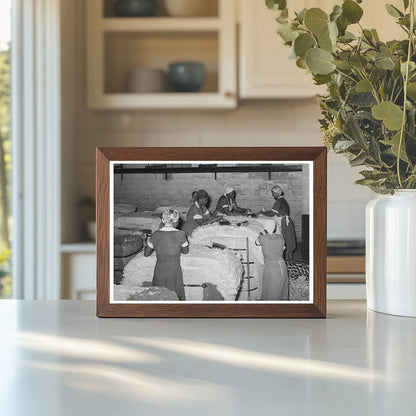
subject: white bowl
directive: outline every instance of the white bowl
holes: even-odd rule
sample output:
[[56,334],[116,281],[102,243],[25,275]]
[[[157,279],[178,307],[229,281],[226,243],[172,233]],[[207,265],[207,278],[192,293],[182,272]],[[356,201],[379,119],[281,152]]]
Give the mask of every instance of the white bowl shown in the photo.
[[167,91],[167,75],[165,71],[160,69],[146,68],[137,68],[130,71],[128,81],[128,91],[134,93],[159,93]]
[[217,0],[165,0],[165,7],[168,15],[175,17],[186,17],[209,16],[217,16],[218,14],[217,7],[218,9],[218,4]]

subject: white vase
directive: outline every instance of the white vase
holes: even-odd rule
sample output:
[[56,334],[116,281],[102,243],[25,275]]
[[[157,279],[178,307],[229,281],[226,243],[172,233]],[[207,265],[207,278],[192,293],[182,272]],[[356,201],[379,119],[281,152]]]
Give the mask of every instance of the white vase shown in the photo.
[[378,312],[403,316],[416,317],[416,190],[398,190],[391,196],[380,196],[367,204],[366,211],[366,276],[367,304],[368,308]]

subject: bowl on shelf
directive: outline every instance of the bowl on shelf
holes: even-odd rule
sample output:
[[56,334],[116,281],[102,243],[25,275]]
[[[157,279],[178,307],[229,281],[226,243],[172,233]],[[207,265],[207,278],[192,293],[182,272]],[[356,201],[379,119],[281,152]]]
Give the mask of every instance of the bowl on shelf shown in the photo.
[[169,79],[173,89],[177,92],[196,92],[200,90],[204,82],[205,78],[205,68],[203,63],[199,62],[187,61],[181,62],[174,62],[169,64]]
[[137,68],[130,71],[128,77],[128,91],[131,93],[164,93],[167,89],[167,75],[165,71],[160,69],[148,68]]
[[217,16],[218,14],[217,10],[218,6],[217,0],[166,0],[164,1],[167,14],[173,17],[196,17],[205,16],[203,17]]
[[121,17],[146,17],[155,16],[157,12],[157,0],[119,0],[115,2],[114,7],[115,15]]

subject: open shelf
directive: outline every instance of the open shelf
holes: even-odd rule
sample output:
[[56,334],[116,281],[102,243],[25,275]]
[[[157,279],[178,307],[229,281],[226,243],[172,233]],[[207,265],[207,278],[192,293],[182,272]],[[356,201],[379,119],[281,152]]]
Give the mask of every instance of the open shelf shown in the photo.
[[195,31],[193,32],[203,31],[218,30],[220,26],[220,20],[214,17],[200,18],[188,18],[157,17],[153,18],[111,18],[103,19],[101,25],[102,30],[107,32],[116,31],[133,31],[142,32],[155,31],[162,32],[179,30],[177,31]]
[[[90,0],[86,3],[87,13],[87,99],[89,108],[102,110],[107,109],[166,109],[170,108],[195,109],[222,109],[235,108],[237,104],[236,47],[236,16],[235,3],[228,0],[212,0],[217,10],[216,15],[199,17],[168,17],[161,7],[157,17],[114,17],[113,1]],[[203,85],[198,92],[175,92],[168,81],[169,63],[184,61],[200,62],[204,65],[205,77]],[[129,78],[131,73],[136,70],[136,76],[141,69],[158,70],[159,77],[153,89],[147,84],[142,88],[129,87]],[[160,75],[160,71],[165,72],[165,81]]]
[[[160,69],[164,71],[167,81],[169,64],[178,61],[197,61],[203,63],[205,68],[205,80],[200,92],[190,94],[194,95],[204,93],[218,93],[218,41],[216,32],[193,33],[183,32],[143,33],[129,32],[114,32],[105,34],[104,44],[105,64],[105,82],[104,93],[109,94],[132,94],[128,87],[129,71],[140,68]],[[155,94],[175,93],[169,83],[166,81],[166,90]],[[184,98],[191,93],[181,93],[174,99]]]

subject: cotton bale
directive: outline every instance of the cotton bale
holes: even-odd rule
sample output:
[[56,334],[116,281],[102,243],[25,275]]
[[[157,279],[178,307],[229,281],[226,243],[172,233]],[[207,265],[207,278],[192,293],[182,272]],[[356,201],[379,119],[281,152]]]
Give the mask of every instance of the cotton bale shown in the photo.
[[[262,288],[263,274],[263,265],[264,261],[261,247],[256,245],[256,241],[260,233],[258,226],[253,226],[249,224],[246,226],[239,226],[211,224],[199,227],[193,231],[189,241],[193,244],[201,244],[211,246],[216,243],[223,245],[234,252],[238,260],[244,265],[245,273],[242,290],[239,294],[238,300],[248,300],[248,271],[251,278],[250,280],[251,300],[260,300]],[[247,259],[247,237],[248,239],[249,259]],[[248,261],[252,263],[247,265]]]
[[[199,301],[203,300],[203,283],[209,283],[214,284],[223,297],[225,301],[235,301],[241,285],[243,270],[241,264],[232,251],[226,250],[212,249],[199,245],[190,245],[190,249],[189,254],[181,256],[181,264],[185,289],[186,300],[190,300]],[[153,278],[153,274],[156,262],[156,257],[155,253],[146,258],[142,252],[134,257],[125,268],[122,283],[125,286],[140,286],[144,283],[151,282]]]
[[161,222],[160,216],[156,214],[151,211],[140,211],[131,213],[114,218],[114,225],[116,228],[138,230],[148,229],[153,232],[159,229]]
[[171,291],[164,287],[148,287],[128,286],[124,286],[114,285],[114,300],[117,301],[179,301],[179,300],[175,292]]

